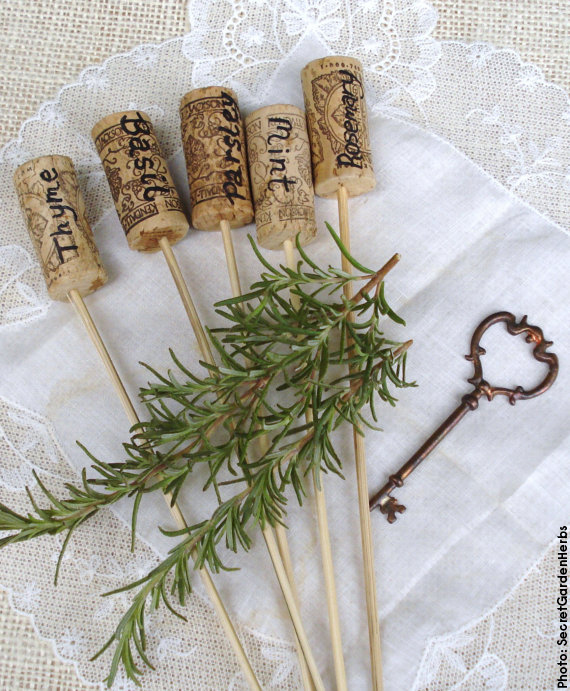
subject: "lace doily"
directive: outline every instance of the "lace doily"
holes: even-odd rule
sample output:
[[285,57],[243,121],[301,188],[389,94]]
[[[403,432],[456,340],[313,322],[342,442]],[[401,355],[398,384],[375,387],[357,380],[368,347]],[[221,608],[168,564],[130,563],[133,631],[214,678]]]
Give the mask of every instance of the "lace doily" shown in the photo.
[[[77,83],[65,87],[54,102],[46,103],[0,154],[3,178],[9,181],[16,166],[31,157],[54,151],[72,157],[79,171],[90,216],[106,250],[104,258],[115,274],[140,258],[111,252],[118,231],[107,183],[88,133],[93,122],[118,109],[142,109],[152,117],[166,154],[172,158],[182,190],[184,183],[179,151],[178,100],[190,88],[223,82],[238,92],[244,112],[262,104],[277,87],[301,103],[297,74],[310,55],[357,54],[366,68],[368,104],[377,124],[386,116],[394,122],[377,131],[397,138],[400,123],[414,124],[452,144],[509,191],[565,229],[570,225],[570,213],[564,199],[570,185],[570,101],[564,91],[546,82],[535,66],[522,64],[516,54],[482,44],[438,43],[430,36],[437,18],[431,5],[421,0],[391,0],[366,2],[291,0],[214,3],[201,0],[189,4],[190,33],[160,45],[146,45],[85,70]],[[32,617],[39,635],[52,641],[59,657],[75,662],[80,678],[95,684],[106,675],[108,656],[92,664],[88,659],[111,631],[128,601],[122,596],[101,600],[99,595],[146,571],[168,545],[143,530],[135,558],[128,555],[127,508],[104,512],[85,526],[70,545],[57,591],[50,582],[59,543],[53,538],[0,551],[0,585],[9,591],[14,608]],[[552,569],[553,549],[516,585],[516,581],[553,537],[547,528],[536,533],[534,550],[519,550],[524,558],[518,569],[504,574],[498,590],[514,592],[488,615],[485,602],[474,623],[444,637],[445,621],[426,634],[410,673],[408,689],[425,648],[414,689],[513,689],[514,662],[522,635],[533,641],[534,670],[525,670],[528,688],[545,688],[555,677],[546,660],[554,659],[550,607],[554,600],[541,578]],[[116,403],[102,407],[93,399],[109,395],[95,358],[86,352],[84,363],[69,364],[69,383],[47,394],[30,387],[22,393],[10,372],[0,390],[0,438],[3,448],[0,475],[0,500],[17,510],[26,511],[25,486],[33,468],[55,490],[77,477],[74,468],[85,461],[73,447],[74,438],[94,440],[92,425],[99,429],[101,453],[115,454],[126,432],[113,424],[121,415]],[[6,357],[31,358],[31,337],[49,344],[55,319],[71,352],[85,348],[68,306],[50,304],[9,183],[0,194],[7,215],[0,255],[0,333]],[[246,688],[212,610],[198,589],[188,608],[193,620],[191,636],[171,617],[160,614],[149,621],[151,655],[158,663],[158,671],[144,676],[144,689],[176,688],[181,679],[191,680],[194,688]],[[265,689],[297,689],[299,682],[293,646],[278,634],[261,633],[270,615],[262,611],[239,630]],[[138,320],[129,317],[118,333],[105,315],[109,301],[121,302],[120,286],[117,296],[94,294],[91,301],[103,332],[123,336],[125,348],[152,336],[151,326],[130,336]],[[61,435],[68,398],[84,396],[93,403],[94,417],[79,423],[73,439]],[[224,297],[224,285],[205,288],[199,304],[206,311],[214,298]],[[367,688],[366,670],[352,669],[351,688]],[[134,391],[142,375],[122,361],[129,386]],[[390,622],[385,631],[387,667],[394,653]],[[388,437],[385,452],[402,457],[401,445]],[[421,293],[429,281],[419,278],[405,289]],[[315,549],[293,536],[293,553]],[[459,332],[454,354],[461,355],[468,332]],[[165,516],[152,508],[147,523],[165,523]],[[171,336],[183,351],[187,335],[180,329]],[[447,391],[449,405],[462,384],[459,379]],[[522,606],[537,617],[512,618]],[[146,276],[151,284],[158,265],[154,258]],[[361,590],[357,583],[345,586],[349,598]],[[135,687],[122,677],[113,688],[130,689]],[[388,175],[379,156],[377,170],[380,181]],[[380,616],[384,619],[393,609],[385,604]],[[375,481],[385,476],[385,469],[372,474]],[[549,468],[560,461],[553,450]],[[401,606],[413,607],[402,592]],[[384,525],[378,538],[384,552]],[[211,240],[210,252],[221,255]],[[309,567],[301,558],[300,572]],[[346,558],[358,560],[357,550]],[[400,303],[407,299],[401,287]]]

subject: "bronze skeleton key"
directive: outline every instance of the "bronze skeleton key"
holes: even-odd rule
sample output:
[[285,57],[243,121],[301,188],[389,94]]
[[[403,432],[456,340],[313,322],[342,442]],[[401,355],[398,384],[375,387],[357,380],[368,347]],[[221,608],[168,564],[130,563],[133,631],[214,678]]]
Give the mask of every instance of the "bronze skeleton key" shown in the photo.
[[[470,354],[465,357],[474,364],[474,376],[468,380],[474,387],[473,391],[463,396],[461,403],[420,448],[400,469],[397,473],[390,476],[388,481],[369,501],[370,510],[377,508],[386,515],[388,522],[393,523],[397,518],[396,513],[401,513],[406,509],[390,493],[395,489],[401,487],[408,476],[429,454],[469,411],[478,409],[479,399],[484,395],[490,401],[497,395],[506,395],[513,406],[519,400],[525,400],[540,395],[549,389],[557,377],[559,367],[557,355],[545,351],[553,343],[545,340],[541,328],[527,324],[526,315],[517,324],[515,316],[511,313],[505,311],[493,314],[484,319],[475,330],[471,339]],[[526,334],[526,342],[535,344],[533,355],[535,359],[548,365],[548,373],[541,383],[529,391],[520,386],[513,389],[491,386],[483,377],[482,367],[480,358],[486,351],[479,344],[484,333],[491,326],[502,321],[511,335]]]

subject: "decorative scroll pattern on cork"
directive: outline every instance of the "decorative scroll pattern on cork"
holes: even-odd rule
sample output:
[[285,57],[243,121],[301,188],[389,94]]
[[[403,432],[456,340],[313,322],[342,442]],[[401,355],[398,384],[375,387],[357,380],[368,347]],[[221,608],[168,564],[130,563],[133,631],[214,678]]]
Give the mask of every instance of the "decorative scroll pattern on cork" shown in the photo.
[[375,185],[363,83],[363,72],[361,63],[354,58],[334,56],[310,62],[301,72],[311,149],[315,189],[318,196],[333,197],[340,182],[344,184],[350,197],[371,190]]
[[275,105],[256,110],[246,118],[246,132],[250,175],[254,200],[258,242],[262,246],[269,249],[280,249],[285,240],[294,239],[299,233],[301,243],[306,244],[315,237],[317,231],[315,218],[310,149],[304,112],[294,105]]
[[191,91],[183,97],[180,107],[181,126],[192,208],[192,225],[199,230],[218,230],[222,220],[228,221],[231,227],[239,227],[253,222],[253,209],[248,176],[243,125],[236,96],[232,90],[219,87],[208,87]]
[[83,296],[93,292],[107,281],[107,275],[102,265],[85,212],[85,206],[71,158],[53,155],[37,158],[22,164],[14,173],[14,182],[24,216],[42,268],[50,297],[59,300],[65,300],[70,289],[77,289]]
[[148,116],[138,111],[128,111],[107,116],[94,126],[92,133],[94,142],[103,164],[118,215],[132,250],[151,251],[158,249],[160,238],[167,236],[171,245],[183,238],[189,226],[174,184]]

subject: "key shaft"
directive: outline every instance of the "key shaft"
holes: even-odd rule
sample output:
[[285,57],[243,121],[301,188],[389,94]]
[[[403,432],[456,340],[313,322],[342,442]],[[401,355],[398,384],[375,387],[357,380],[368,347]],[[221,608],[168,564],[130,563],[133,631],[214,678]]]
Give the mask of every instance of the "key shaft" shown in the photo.
[[484,393],[481,389],[477,388],[464,396],[461,403],[396,473],[390,476],[388,481],[369,501],[370,510],[378,507],[382,513],[386,514],[388,522],[393,523],[396,519],[396,513],[405,511],[405,507],[389,494],[394,490],[403,486],[405,480],[438,445],[444,438],[465,416],[469,412],[478,408],[479,400]]

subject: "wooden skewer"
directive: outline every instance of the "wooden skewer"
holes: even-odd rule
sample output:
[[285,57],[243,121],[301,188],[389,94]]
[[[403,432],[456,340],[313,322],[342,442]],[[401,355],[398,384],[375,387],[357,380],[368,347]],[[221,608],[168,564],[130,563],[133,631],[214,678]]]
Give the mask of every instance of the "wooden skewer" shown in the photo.
[[[96,326],[79,292],[74,289],[68,292],[68,297],[84,325],[91,340],[101,358],[123,407],[131,426],[140,422],[139,418]],[[262,691],[243,648],[209,572],[205,567],[200,567],[199,573],[206,590],[213,604],[222,626],[238,659],[241,668],[251,689]],[[189,528],[185,518],[177,503],[172,504],[172,494],[164,493],[164,498],[167,505],[176,522],[179,529]],[[192,559],[196,560],[198,555],[195,548],[191,553]]]
[[[301,649],[311,676],[305,688],[313,688],[317,691],[326,691],[312,653],[310,647],[300,616],[296,601],[296,597],[282,559],[282,551],[277,545],[273,531],[268,527],[263,528],[263,534],[277,577],[293,623],[298,644]],[[286,548],[288,554],[288,545]]]
[[[325,492],[316,470],[313,470],[313,483],[317,514],[317,518],[321,551],[321,555],[325,585],[325,590],[335,673],[335,678],[338,691],[348,691],[345,668],[339,612],[329,528]],[[296,268],[294,249],[292,241],[288,239],[283,244],[287,265],[291,270]],[[292,293],[291,300],[294,307],[299,308],[299,297]],[[310,424],[313,420],[312,411],[309,407],[306,414],[306,422]]]
[[213,365],[214,361],[213,355],[210,346],[193,301],[169,241],[167,237],[163,237],[158,241],[177,288],[190,322],[201,352],[202,356],[207,363]]
[[[287,533],[285,527],[280,524],[276,524],[273,530],[276,538],[279,555],[283,564],[284,570],[291,589],[292,596],[298,610],[299,606],[299,598],[295,580],[292,560],[288,542]],[[315,688],[311,674],[306,660],[301,642],[295,630],[295,642],[303,687],[307,691],[313,691]],[[258,445],[262,454],[266,452],[270,446],[266,436],[261,436],[258,441]],[[264,534],[265,541],[268,547],[267,538]],[[270,528],[268,532],[272,532]]]
[[224,248],[226,259],[226,263],[232,291],[232,296],[235,297],[240,296],[242,292],[238,271],[230,225],[228,221],[220,221],[220,227],[222,234]]
[[[298,608],[298,597],[295,591],[293,570],[285,527],[277,523],[275,527],[275,537],[270,527],[266,526],[263,530],[263,535],[287,606],[294,626],[301,672],[304,688],[309,689],[313,687],[318,690],[324,689],[323,684],[305,633]],[[222,219],[220,226],[224,240],[224,246],[229,277],[234,297],[241,296],[239,274],[233,244],[230,225],[228,221]],[[267,442],[265,438],[261,437],[261,450]],[[278,547],[274,550],[276,536]]]
[[[381,691],[383,687],[383,681],[380,631],[379,622],[372,536],[369,506],[369,495],[367,475],[364,436],[357,428],[353,426],[353,436],[357,483],[360,527],[363,557],[370,653],[372,669],[373,688]],[[348,209],[348,195],[345,187],[341,184],[338,189],[337,193],[340,233],[341,241],[350,253],[350,235]],[[352,273],[352,267],[349,261],[342,254],[342,269],[348,273]],[[352,296],[352,284],[349,282],[344,284],[344,294],[348,301]]]
[[[179,292],[189,318],[203,358],[209,364],[214,364],[214,360],[210,346],[199,318],[186,283],[183,277],[168,239],[164,236],[160,241],[160,245]],[[310,691],[314,688],[310,670],[305,657],[304,649],[310,649],[304,630],[301,631],[301,638],[299,638],[298,627],[302,625],[298,611],[291,610],[288,600],[289,593],[279,581],[294,626],[300,664],[301,675],[304,688]],[[276,573],[279,579],[281,573],[285,573],[290,585],[290,591],[298,608],[298,598],[294,584],[294,577],[291,558],[285,528],[278,523],[274,529],[277,540],[278,552],[283,564],[283,570],[274,562]],[[230,226],[227,221],[222,221],[220,225],[233,297],[241,295],[241,288]],[[269,527],[263,534],[268,550],[273,561],[275,553],[271,548],[272,531]],[[259,443],[262,450],[267,450],[267,441],[265,437],[260,437]]]

